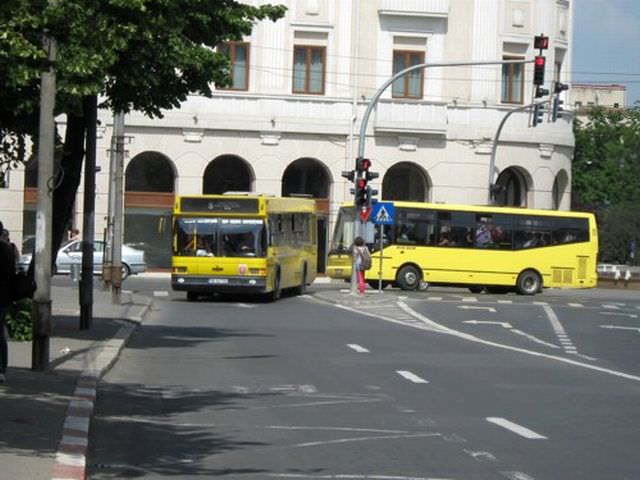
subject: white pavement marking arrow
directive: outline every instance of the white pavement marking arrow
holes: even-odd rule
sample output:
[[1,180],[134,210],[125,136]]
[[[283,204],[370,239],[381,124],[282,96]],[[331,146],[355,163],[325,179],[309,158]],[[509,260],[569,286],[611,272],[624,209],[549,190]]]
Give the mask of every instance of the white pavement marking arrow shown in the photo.
[[610,325],[601,325],[600,328],[611,329],[630,330],[634,330],[640,333],[640,328],[636,327],[629,327]]
[[494,313],[496,312],[495,308],[491,307],[483,307],[475,306],[461,305],[463,306],[459,306],[456,308],[465,309],[470,309],[483,310],[487,310],[490,312]]
[[618,312],[600,312],[601,315],[620,316],[627,316],[631,318],[638,318],[638,316],[637,314],[633,314]]
[[507,322],[488,321],[468,320],[463,322],[463,323],[474,324],[472,325],[483,324],[501,325],[503,328],[509,329],[513,328],[511,324]]

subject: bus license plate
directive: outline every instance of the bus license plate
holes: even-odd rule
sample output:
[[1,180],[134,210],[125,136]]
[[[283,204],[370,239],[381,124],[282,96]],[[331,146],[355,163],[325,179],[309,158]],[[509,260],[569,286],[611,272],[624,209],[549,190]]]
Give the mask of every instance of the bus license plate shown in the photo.
[[228,283],[228,279],[224,278],[211,278],[213,279],[209,279],[209,283],[212,284],[226,284]]

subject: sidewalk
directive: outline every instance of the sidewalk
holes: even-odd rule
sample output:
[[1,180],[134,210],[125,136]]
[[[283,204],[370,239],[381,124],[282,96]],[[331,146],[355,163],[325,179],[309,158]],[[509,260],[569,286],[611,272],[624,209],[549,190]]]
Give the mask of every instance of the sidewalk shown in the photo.
[[7,372],[7,383],[0,385],[0,477],[4,480],[21,480],[84,479],[85,457],[90,416],[93,410],[97,382],[113,363],[132,332],[150,308],[152,300],[123,291],[121,295],[121,305],[113,304],[110,292],[94,288],[93,321],[89,330],[79,330],[79,311],[78,288],[52,287],[52,317],[54,329],[50,342],[50,369],[46,372],[31,371],[31,342],[9,342],[9,368]]

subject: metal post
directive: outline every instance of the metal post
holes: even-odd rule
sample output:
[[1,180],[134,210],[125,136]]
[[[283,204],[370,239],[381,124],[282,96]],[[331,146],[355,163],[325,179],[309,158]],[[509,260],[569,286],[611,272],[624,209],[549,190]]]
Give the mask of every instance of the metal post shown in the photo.
[[380,257],[379,264],[378,285],[378,289],[379,293],[382,293],[382,278],[383,256],[383,245],[384,247],[383,240],[384,226],[381,222],[379,225],[379,251]]
[[49,67],[42,73],[41,78],[38,155],[38,197],[36,219],[35,266],[34,276],[37,286],[33,299],[32,312],[33,337],[32,344],[32,370],[46,371],[49,367],[50,338],[52,331],[51,304],[52,234],[52,215],[53,193],[52,183],[54,159],[54,145],[55,127],[54,114],[56,87],[56,74],[53,66],[56,59],[56,42],[53,37],[45,36],[44,41],[44,47],[48,54]]
[[83,220],[82,270],[79,292],[80,300],[80,329],[90,329],[92,321],[93,291],[93,277],[94,263],[93,259],[95,224],[95,183],[96,149],[97,109],[97,96],[85,97],[84,102],[86,145],[84,179]]
[[122,276],[122,263],[121,259],[123,235],[123,180],[124,158],[124,131],[125,125],[123,112],[117,112],[114,117],[114,134],[116,142],[115,161],[114,190],[113,231],[111,281],[112,303],[116,304],[120,304],[120,299]]

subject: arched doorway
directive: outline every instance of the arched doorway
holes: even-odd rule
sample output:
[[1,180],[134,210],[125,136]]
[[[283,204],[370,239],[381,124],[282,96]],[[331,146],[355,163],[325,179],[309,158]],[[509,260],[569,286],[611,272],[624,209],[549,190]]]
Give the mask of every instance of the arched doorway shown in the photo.
[[282,196],[290,196],[298,194],[309,195],[316,199],[318,214],[317,234],[318,238],[318,272],[324,272],[326,264],[327,240],[330,188],[332,181],[330,173],[323,163],[313,158],[300,158],[291,163],[285,170],[282,179]]
[[495,196],[495,201],[496,205],[509,206],[527,207],[528,184],[524,174],[519,170],[513,167],[509,167],[499,174],[496,184],[499,188]]
[[568,184],[568,176],[565,170],[561,170],[556,176],[554,180],[552,191],[552,209],[557,210],[561,209],[562,199],[565,194]]
[[429,181],[427,176],[423,169],[417,165],[409,162],[401,162],[394,165],[385,173],[382,184],[382,199],[386,200],[409,201],[423,202],[428,201],[429,195]]
[[125,197],[124,242],[141,249],[145,251],[146,262],[149,268],[171,268],[171,215],[174,199],[175,171],[172,162],[163,154],[156,152],[144,152],[135,156],[128,165],[125,172]]
[[249,164],[243,158],[233,155],[222,155],[211,161],[205,170],[203,177],[203,183],[202,190],[203,194],[222,194],[229,191],[248,192],[252,191],[254,176]]

